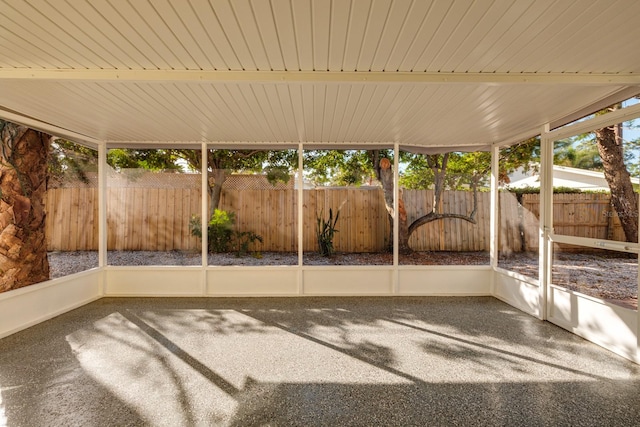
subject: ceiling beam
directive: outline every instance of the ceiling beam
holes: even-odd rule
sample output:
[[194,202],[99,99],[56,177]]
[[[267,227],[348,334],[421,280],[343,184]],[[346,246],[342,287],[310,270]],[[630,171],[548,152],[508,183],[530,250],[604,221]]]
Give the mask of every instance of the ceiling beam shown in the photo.
[[26,116],[16,112],[11,111],[0,106],[0,119],[12,122],[18,124],[61,138],[70,140],[88,146],[92,148],[96,148],[105,142],[98,139],[69,130],[40,120],[35,118]]
[[640,95],[640,87],[634,86],[636,87],[627,87],[592,104],[586,107],[579,109],[573,113],[559,119],[555,120],[550,123],[550,128],[553,129],[560,127],[591,114],[595,112],[633,97]]
[[208,71],[186,70],[120,70],[32,69],[0,69],[0,80],[83,81],[127,81],[150,82],[245,82],[268,83],[280,82],[288,83],[404,83],[445,84],[484,84],[493,85],[516,84],[558,84],[640,86],[640,74],[626,73],[616,74],[566,73],[475,73],[441,72],[434,73],[422,72],[357,72],[305,71]]
[[549,132],[548,135],[552,140],[558,140],[577,135],[589,132],[619,123],[640,118],[640,104],[635,104],[631,106],[599,115],[584,121],[574,123],[564,127],[558,128]]

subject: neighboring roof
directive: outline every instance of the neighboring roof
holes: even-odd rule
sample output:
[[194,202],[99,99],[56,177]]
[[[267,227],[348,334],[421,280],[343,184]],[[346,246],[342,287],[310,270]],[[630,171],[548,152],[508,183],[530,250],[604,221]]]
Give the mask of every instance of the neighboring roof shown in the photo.
[[[604,176],[603,172],[594,171],[557,165],[553,165],[553,187],[557,187],[574,188],[582,190],[601,191],[609,191],[609,187]],[[507,186],[510,188],[522,188],[531,187],[536,188],[540,186],[540,180],[537,167],[528,173],[518,173]],[[631,178],[632,184],[640,184],[640,179],[636,178]]]
[[67,2],[0,0],[0,117],[56,130],[63,136],[122,145],[189,144],[207,142],[251,145],[261,141],[276,146],[290,146],[302,142],[337,147],[356,144],[400,144],[435,150],[446,148],[478,149],[497,142],[514,142],[538,134],[545,123],[557,126],[640,92],[640,3],[636,0],[603,1],[583,0],[490,1],[328,0],[214,1],[197,0],[133,1],[78,0]]

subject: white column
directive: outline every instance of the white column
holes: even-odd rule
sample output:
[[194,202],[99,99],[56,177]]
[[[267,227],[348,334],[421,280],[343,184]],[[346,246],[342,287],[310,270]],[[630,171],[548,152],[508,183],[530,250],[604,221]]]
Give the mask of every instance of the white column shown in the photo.
[[106,195],[107,185],[107,154],[106,143],[103,142],[98,145],[98,230],[98,267],[102,270],[99,288],[99,294],[104,296],[104,291],[106,275],[104,268],[107,264],[107,199]]
[[208,159],[207,152],[208,148],[206,143],[202,141],[201,146],[201,225],[202,235],[201,244],[202,268],[203,272],[202,277],[202,295],[205,295],[207,291],[207,271],[206,267],[208,266],[208,231],[207,233],[208,221]]
[[539,317],[542,321],[547,319],[548,297],[548,288],[551,281],[552,255],[552,244],[550,240],[550,235],[552,234],[553,202],[553,141],[548,134],[550,125],[546,124],[541,133],[541,143],[540,198],[539,241]]
[[298,143],[298,167],[297,188],[298,186],[297,195],[297,229],[298,237],[297,241],[298,251],[298,277],[297,281],[298,287],[298,294],[302,294],[304,291],[304,275],[302,267],[303,263],[303,255],[304,253],[303,249],[304,239],[303,233],[304,227],[303,221],[304,209],[303,202],[304,204],[304,179],[303,175],[304,167],[304,148],[303,143]]
[[499,208],[499,160],[500,146],[493,146],[491,153],[491,167],[490,190],[490,264],[493,270],[491,277],[491,286],[490,290],[491,294],[495,294],[495,269],[498,265],[499,245]]
[[392,293],[394,294],[398,293],[399,283],[399,272],[398,268],[399,262],[399,201],[400,194],[399,179],[399,167],[400,157],[399,144],[397,141],[394,145],[394,163],[393,167],[394,173],[394,184],[393,189],[394,193],[393,204],[393,209],[394,213],[393,220],[393,266]]

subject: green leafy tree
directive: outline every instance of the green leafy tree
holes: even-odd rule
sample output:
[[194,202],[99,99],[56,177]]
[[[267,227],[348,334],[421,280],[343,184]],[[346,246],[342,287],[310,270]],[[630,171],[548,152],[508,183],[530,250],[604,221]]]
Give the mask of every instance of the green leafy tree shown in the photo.
[[107,163],[117,170],[128,169],[143,169],[153,171],[169,171],[184,172],[185,168],[179,161],[181,152],[187,150],[159,149],[109,149],[107,156]]
[[370,152],[363,150],[312,150],[310,151],[305,151],[304,158],[305,173],[308,173],[307,177],[318,185],[347,186],[359,186],[365,184],[370,184],[374,178],[375,173]]
[[554,164],[556,165],[572,167],[581,169],[602,171],[603,165],[600,157],[596,143],[595,134],[591,133],[574,137],[559,141],[554,144]]
[[88,172],[98,172],[98,155],[96,150],[84,146],[70,141],[58,138],[53,138],[50,147],[50,151],[48,159],[48,188],[59,186],[64,182],[70,180],[89,184]]

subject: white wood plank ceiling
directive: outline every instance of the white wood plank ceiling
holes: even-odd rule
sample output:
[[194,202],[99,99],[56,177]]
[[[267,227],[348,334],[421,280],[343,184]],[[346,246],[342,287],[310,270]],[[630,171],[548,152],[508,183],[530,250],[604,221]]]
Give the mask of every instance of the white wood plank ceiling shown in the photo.
[[476,148],[537,132],[546,123],[557,124],[640,91],[640,2],[636,0],[475,0],[75,0],[71,1],[0,0],[0,117],[23,117],[94,140],[117,144],[193,143],[197,142],[295,144],[301,142],[332,146],[374,143],[436,148],[459,147]]

